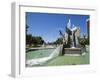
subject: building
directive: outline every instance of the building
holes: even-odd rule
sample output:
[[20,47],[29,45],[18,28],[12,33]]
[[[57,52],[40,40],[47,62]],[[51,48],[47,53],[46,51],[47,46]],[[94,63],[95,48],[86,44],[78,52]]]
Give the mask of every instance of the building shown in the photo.
[[88,40],[90,40],[90,19],[88,19],[87,18],[86,23],[87,35]]
[[77,29],[76,33],[75,33],[77,37],[80,37],[80,28],[78,26]]
[[87,31],[87,37],[89,40],[90,36],[90,19],[87,19],[86,21],[86,25],[87,29],[86,27]]
[[75,32],[76,40],[76,45],[80,44],[79,43],[78,39],[80,36],[80,29],[81,28],[77,27],[77,31]]

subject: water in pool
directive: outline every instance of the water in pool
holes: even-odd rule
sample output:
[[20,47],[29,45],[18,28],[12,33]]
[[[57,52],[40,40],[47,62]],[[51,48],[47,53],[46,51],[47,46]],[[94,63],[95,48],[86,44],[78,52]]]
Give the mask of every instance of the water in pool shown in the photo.
[[26,58],[27,60],[39,58],[47,57],[55,50],[53,49],[40,49],[36,50],[30,51],[26,53]]

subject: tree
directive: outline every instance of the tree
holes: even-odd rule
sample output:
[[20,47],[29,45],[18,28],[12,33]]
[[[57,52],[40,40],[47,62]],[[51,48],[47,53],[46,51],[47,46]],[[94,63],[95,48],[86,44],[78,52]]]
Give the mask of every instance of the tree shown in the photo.
[[84,47],[86,47],[84,46],[89,44],[89,43],[87,38],[79,38],[79,44]]
[[42,37],[38,36],[32,36],[32,35],[27,33],[29,27],[26,23],[26,45],[29,45],[30,47],[33,46],[42,45],[44,43],[44,39],[43,41]]
[[31,34],[27,34],[26,37],[26,44],[30,46],[30,48],[33,44],[35,46],[42,45],[44,43],[44,39],[43,41],[42,37],[38,36],[32,36]]
[[43,41],[42,37],[38,36],[32,36],[32,42],[31,42],[33,45],[34,46],[42,45],[44,43],[44,39]]
[[27,34],[26,37],[26,45],[32,46],[32,42],[33,38],[31,34]]
[[63,43],[63,39],[62,38],[58,38],[55,43],[58,44],[62,44]]

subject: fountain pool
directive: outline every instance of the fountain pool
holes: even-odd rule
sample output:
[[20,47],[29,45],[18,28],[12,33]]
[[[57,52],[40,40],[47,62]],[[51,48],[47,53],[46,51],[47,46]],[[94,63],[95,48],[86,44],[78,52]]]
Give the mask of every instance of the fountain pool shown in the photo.
[[47,57],[53,52],[55,48],[46,48],[48,49],[45,48],[43,49],[32,50],[26,53],[26,58],[27,60],[34,59],[38,58]]
[[36,51],[36,49],[32,51],[30,51],[27,53],[26,54],[26,66],[31,66],[29,67],[39,65],[43,65],[48,61],[58,56],[59,56],[60,52],[62,48],[62,44],[61,46],[59,46],[55,49],[56,48],[50,49],[52,48],[46,49],[48,48],[44,49],[46,48],[42,49],[37,49]]

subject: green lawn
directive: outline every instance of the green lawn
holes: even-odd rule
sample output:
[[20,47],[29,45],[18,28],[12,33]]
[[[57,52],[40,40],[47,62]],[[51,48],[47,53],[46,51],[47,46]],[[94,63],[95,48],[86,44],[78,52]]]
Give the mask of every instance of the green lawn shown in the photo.
[[56,58],[50,61],[45,65],[50,66],[64,65],[70,65],[83,64],[89,64],[90,63],[89,58],[89,53],[86,53],[86,54],[82,56],[83,55],[77,56],[59,56]]

